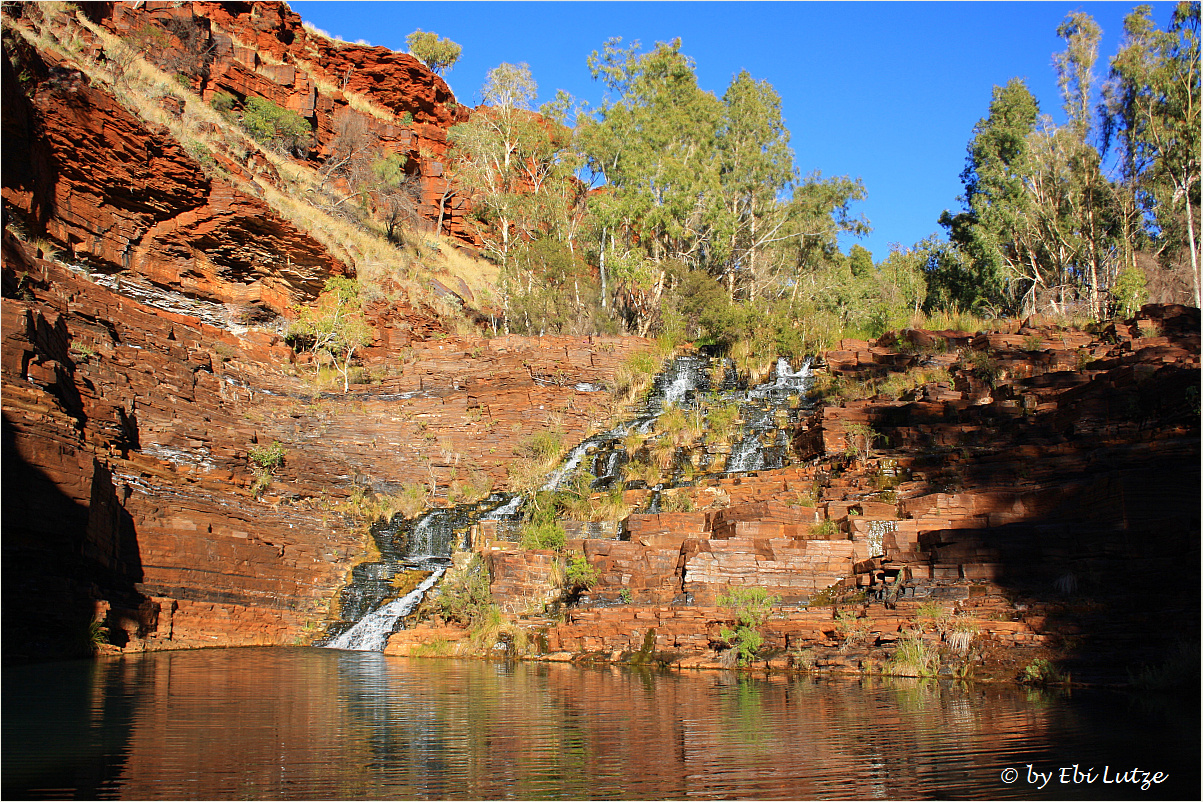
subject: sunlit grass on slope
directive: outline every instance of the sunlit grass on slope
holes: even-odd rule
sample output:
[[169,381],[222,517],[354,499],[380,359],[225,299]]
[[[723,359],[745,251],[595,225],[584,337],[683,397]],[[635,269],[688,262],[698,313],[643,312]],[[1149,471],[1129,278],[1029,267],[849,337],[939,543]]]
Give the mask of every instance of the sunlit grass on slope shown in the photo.
[[[61,18],[55,16],[60,9],[42,7],[42,24],[34,25],[5,18],[5,26],[20,33],[38,47],[73,61],[95,84],[106,87],[120,103],[148,124],[166,127],[208,174],[226,180],[247,194],[259,196],[288,221],[313,235],[331,254],[351,266],[370,297],[382,295],[394,300],[401,289],[411,303],[425,303],[462,334],[473,331],[459,309],[434,290],[430,280],[436,279],[456,292],[459,279],[470,289],[478,303],[491,301],[498,268],[461,252],[446,238],[431,232],[404,231],[405,247],[394,246],[380,233],[370,231],[318,208],[309,199],[322,200],[322,180],[315,169],[264,147],[174,79],[139,56],[123,40],[77,14]],[[278,188],[267,180],[253,184],[221,169],[212,156],[216,152],[238,163],[247,163],[250,153],[257,153],[276,169],[283,186]],[[89,57],[85,31],[91,33],[111,56],[107,61],[124,65],[121,74]],[[178,117],[168,112],[160,101],[166,96],[184,101],[184,113]],[[386,113],[356,95],[359,105],[377,117]],[[356,93],[343,90],[349,98]]]

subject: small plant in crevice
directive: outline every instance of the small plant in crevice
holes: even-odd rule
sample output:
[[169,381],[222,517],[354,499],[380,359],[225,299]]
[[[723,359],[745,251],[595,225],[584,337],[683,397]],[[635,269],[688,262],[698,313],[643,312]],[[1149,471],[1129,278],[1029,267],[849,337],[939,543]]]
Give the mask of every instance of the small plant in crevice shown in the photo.
[[451,656],[454,652],[454,647],[451,641],[447,638],[443,636],[433,636],[428,640],[413,647],[411,655],[415,657],[423,657],[430,658]]
[[630,604],[632,601],[632,593],[630,589],[624,587],[619,592],[619,599],[622,604]]
[[1200,676],[1200,647],[1198,642],[1189,642],[1183,641],[1173,647],[1160,663],[1143,666],[1137,671],[1129,670],[1129,682],[1135,689],[1143,691],[1171,691],[1198,688]]
[[566,540],[566,532],[557,517],[557,511],[554,499],[555,494],[548,492],[539,492],[528,502],[525,519],[519,530],[519,542],[521,548],[529,550],[544,550],[563,551]]
[[470,639],[473,646],[479,650],[495,651],[500,647],[508,656],[517,656],[526,652],[529,641],[529,635],[526,630],[516,626],[508,619],[496,605],[489,605],[483,611],[482,615],[474,620],[470,628]]
[[884,438],[868,424],[853,422],[845,425],[845,439],[846,445],[844,455],[857,460],[864,460],[873,456],[874,441]]
[[942,627],[943,638],[952,650],[961,655],[967,654],[979,631],[976,625],[968,621],[953,619]]
[[734,616],[736,624],[735,629],[723,628],[720,633],[721,637],[729,643],[730,647],[728,660],[741,666],[747,665],[752,661],[763,644],[763,636],[759,629],[769,617],[772,607],[780,602],[780,597],[770,594],[763,587],[735,587],[725,594],[720,594],[717,599],[718,606],[730,609]]
[[1003,374],[1003,370],[997,361],[984,351],[971,351],[961,357],[960,367],[990,387],[994,387]]
[[836,536],[839,532],[838,526],[834,520],[830,519],[826,519],[818,524],[812,525],[810,529],[810,534],[813,539],[829,540]]
[[841,640],[840,650],[845,651],[858,641],[864,638],[869,632],[869,623],[861,618],[857,611],[849,609],[840,609],[835,612],[836,632]]
[[251,487],[252,496],[257,497],[270,486],[274,474],[284,463],[285,451],[282,445],[277,441],[273,441],[272,446],[253,446],[248,449],[248,458],[255,476],[255,480]]
[[435,606],[444,619],[470,626],[474,624],[488,613],[489,608],[493,606],[488,569],[479,555],[474,555],[470,561],[461,569],[450,571],[439,585],[438,595],[434,600]]
[[98,653],[101,647],[109,642],[109,629],[105,625],[103,619],[93,619],[89,624],[84,635],[84,652],[89,655],[94,655]]
[[942,606],[935,602],[928,601],[920,604],[916,611],[916,618],[920,620],[928,620],[939,623],[945,620],[948,616],[948,611]]
[[808,673],[814,670],[817,664],[817,656],[814,650],[809,648],[794,648],[788,651],[789,664],[796,670],[803,671]]
[[682,492],[661,495],[661,511],[666,513],[675,512],[692,512],[695,508],[694,502],[692,497],[686,493]]
[[590,564],[584,554],[577,552],[572,554],[566,565],[564,587],[566,593],[571,597],[575,596],[593,587],[600,580],[600,570]]

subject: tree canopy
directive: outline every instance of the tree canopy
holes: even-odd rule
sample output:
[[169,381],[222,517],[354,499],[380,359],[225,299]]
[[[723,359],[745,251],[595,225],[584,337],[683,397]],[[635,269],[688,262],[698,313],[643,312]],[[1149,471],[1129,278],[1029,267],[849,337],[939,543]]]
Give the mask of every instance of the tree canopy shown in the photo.
[[[1138,307],[1153,292],[1163,299],[1199,301],[1199,4],[1183,2],[1166,30],[1158,30],[1148,6],[1138,6],[1126,17],[1122,44],[1108,61],[1100,53],[1103,32],[1087,13],[1072,11],[1055,30],[1064,45],[1051,56],[1065,122],[1055,124],[1020,77],[994,87],[967,144],[959,208],[939,216],[944,232],[876,256],[854,242],[870,225],[855,209],[867,190],[856,176],[826,176],[808,167],[808,154],[794,152],[780,97],[771,84],[741,69],[720,94],[700,86],[695,65],[678,38],[649,48],[611,38],[586,58],[586,66],[605,94],[592,109],[560,90],[546,100],[526,63],[503,63],[489,71],[480,92],[484,104],[449,132],[442,209],[451,196],[501,275],[492,322],[497,331],[591,333],[624,331],[645,336],[686,337],[747,355],[793,354],[824,347],[850,332],[867,337],[935,312],[1007,315],[1050,311],[1099,318]],[[392,233],[415,206],[402,157],[358,146],[352,131],[331,145],[331,174]],[[455,44],[420,29],[409,36],[410,50],[437,72],[449,68],[461,52]]]
[[[1088,14],[1072,11],[1056,30],[1066,48],[1052,57],[1067,122],[1059,126],[1040,112],[1035,100],[1019,78],[995,88],[988,113],[974,129],[963,174],[963,211],[941,217],[957,256],[941,248],[929,252],[930,277],[944,286],[929,295],[929,303],[967,301],[971,296],[998,312],[1030,314],[1034,311],[1080,309],[1098,319],[1118,308],[1130,309],[1152,269],[1155,273],[1185,272],[1189,295],[1178,299],[1201,303],[1199,268],[1199,3],[1178,4],[1168,31],[1161,31],[1152,23],[1150,6],[1139,6],[1125,18],[1121,47],[1111,59],[1108,80],[1099,88],[1094,72],[1102,31]],[[1155,258],[1160,268],[1141,267],[1139,254]]]
[[435,32],[428,32],[417,29],[409,34],[406,39],[409,52],[421,61],[435,74],[441,75],[453,67],[460,57],[462,52],[462,47],[458,44],[445,37],[441,38]]

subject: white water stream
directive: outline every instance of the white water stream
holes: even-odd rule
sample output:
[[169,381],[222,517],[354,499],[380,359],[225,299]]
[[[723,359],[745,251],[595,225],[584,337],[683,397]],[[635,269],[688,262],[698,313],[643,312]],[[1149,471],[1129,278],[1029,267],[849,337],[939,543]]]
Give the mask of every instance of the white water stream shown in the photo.
[[405,596],[395,600],[368,614],[351,628],[325,646],[332,648],[359,651],[382,651],[398,620],[412,611],[420,602],[427,590],[434,586],[447,569],[441,568],[435,571],[416,588]]

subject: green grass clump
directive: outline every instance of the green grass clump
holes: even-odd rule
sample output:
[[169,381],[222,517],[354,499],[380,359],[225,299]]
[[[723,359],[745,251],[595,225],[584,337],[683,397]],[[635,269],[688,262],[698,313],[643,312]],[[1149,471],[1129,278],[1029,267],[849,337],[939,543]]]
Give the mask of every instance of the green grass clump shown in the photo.
[[492,605],[488,570],[479,555],[474,555],[471,560],[462,570],[449,572],[440,584],[435,603],[441,615],[447,620],[472,625],[484,616]]
[[565,588],[569,593],[587,590],[595,585],[600,580],[600,571],[588,562],[584,554],[577,552],[572,555],[567,563],[565,577]]
[[830,540],[839,533],[838,527],[835,521],[830,519],[826,519],[820,523],[813,525],[810,530],[810,535],[815,539]]
[[738,665],[747,665],[753,660],[763,644],[763,636],[758,629],[769,617],[772,607],[780,602],[780,597],[770,594],[763,587],[733,587],[729,593],[719,595],[716,602],[719,606],[729,608],[733,613],[736,620],[735,629],[725,628],[721,630],[721,636],[731,644],[730,654]]
[[927,677],[935,676],[939,665],[939,660],[937,651],[923,641],[921,631],[909,630],[902,634],[894,653],[886,667],[886,673],[896,676]]

